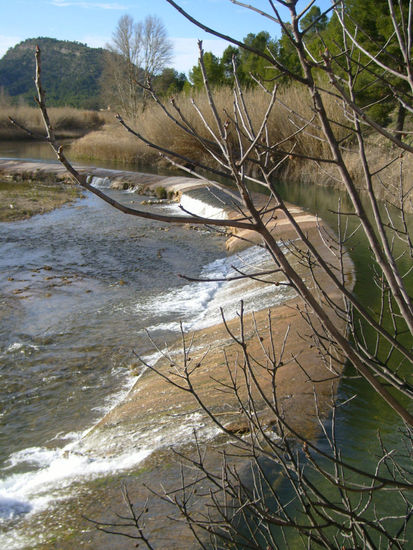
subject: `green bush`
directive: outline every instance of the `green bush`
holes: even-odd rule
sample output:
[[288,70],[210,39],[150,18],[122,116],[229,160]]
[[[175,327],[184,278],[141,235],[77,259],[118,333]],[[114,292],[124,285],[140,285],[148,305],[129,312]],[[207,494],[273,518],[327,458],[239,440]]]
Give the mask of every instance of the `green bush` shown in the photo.
[[166,199],[167,197],[167,192],[165,188],[161,186],[156,188],[155,192],[158,199]]

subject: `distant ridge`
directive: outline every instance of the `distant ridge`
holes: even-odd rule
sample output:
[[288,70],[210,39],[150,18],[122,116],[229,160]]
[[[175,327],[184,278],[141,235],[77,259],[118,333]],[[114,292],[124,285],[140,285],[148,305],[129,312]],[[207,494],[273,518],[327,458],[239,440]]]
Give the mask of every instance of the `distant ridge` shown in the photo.
[[11,98],[22,98],[32,104],[35,93],[34,82],[35,69],[34,52],[37,44],[42,52],[42,78],[44,87],[47,93],[47,101],[49,106],[68,106],[95,109],[101,105],[100,82],[104,64],[104,56],[105,50],[101,48],[91,48],[84,44],[77,42],[59,40],[45,37],[28,39],[9,49],[0,60],[0,86]]

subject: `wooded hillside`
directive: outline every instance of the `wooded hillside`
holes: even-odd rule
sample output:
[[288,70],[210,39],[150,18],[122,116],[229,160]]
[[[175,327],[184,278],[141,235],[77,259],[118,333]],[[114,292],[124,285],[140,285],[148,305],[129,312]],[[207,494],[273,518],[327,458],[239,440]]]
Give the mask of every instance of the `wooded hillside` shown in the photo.
[[91,48],[81,43],[69,41],[63,41],[50,38],[39,37],[26,40],[9,49],[0,61],[0,88],[13,99],[22,98],[32,105],[35,92],[33,80],[35,72],[34,50],[37,44],[41,48],[43,63],[42,70],[44,87],[47,91],[47,98],[49,106],[69,106],[81,108],[94,109],[101,106],[100,81],[104,64],[104,48]]

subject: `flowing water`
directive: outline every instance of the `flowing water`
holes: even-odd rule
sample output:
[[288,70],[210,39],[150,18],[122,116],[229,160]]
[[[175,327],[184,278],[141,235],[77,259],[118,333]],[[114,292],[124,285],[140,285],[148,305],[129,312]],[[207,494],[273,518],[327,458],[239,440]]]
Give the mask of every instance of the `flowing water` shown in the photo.
[[[73,487],[110,473],[134,470],[157,446],[183,442],[194,426],[202,430],[196,415],[188,416],[172,427],[162,442],[146,433],[143,443],[107,456],[97,451],[95,456],[85,456],[78,452],[84,436],[105,413],[125,395],[141,371],[133,351],[153,358],[153,347],[146,335],[147,328],[156,340],[169,343],[176,340],[181,320],[185,329],[206,327],[219,321],[219,306],[224,305],[228,317],[234,316],[240,299],[247,299],[247,308],[259,309],[261,304],[279,303],[289,296],[283,290],[271,294],[268,287],[214,283],[188,283],[176,276],[179,272],[191,276],[225,276],[233,265],[265,265],[268,259],[260,248],[254,248],[232,258],[226,257],[223,238],[207,231],[156,224],[120,214],[90,194],[75,204],[29,220],[0,225],[0,548],[32,548],[41,538],[42,526],[34,533],[27,532],[26,522],[71,493]],[[374,458],[377,452],[376,417],[380,417],[383,436],[390,445],[398,441],[398,421],[382,401],[359,381],[348,378],[341,385],[339,398],[344,400],[356,394],[351,406],[342,409],[337,420],[337,436],[348,458],[357,461],[363,456]],[[329,220],[333,228],[336,220],[329,212],[337,209],[338,194],[323,187],[285,185],[285,198]],[[375,298],[371,283],[371,264],[367,261],[368,247],[355,236],[357,247],[353,256],[357,278],[355,292],[373,306]],[[0,156],[43,156],[40,152],[18,151],[14,144],[0,148]],[[133,194],[111,191],[117,199],[133,205],[139,198]],[[192,194],[185,198],[189,210],[200,209],[200,197]],[[173,213],[177,205],[165,205],[157,207]],[[371,416],[365,414],[365,403],[368,399]],[[204,430],[203,437],[211,437],[215,433]]]

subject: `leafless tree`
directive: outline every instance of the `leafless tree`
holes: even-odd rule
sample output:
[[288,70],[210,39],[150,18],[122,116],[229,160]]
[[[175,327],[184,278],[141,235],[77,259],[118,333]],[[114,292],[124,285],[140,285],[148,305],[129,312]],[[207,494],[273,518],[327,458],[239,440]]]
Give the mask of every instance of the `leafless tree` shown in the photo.
[[[413,93],[413,76],[411,63],[413,2],[388,2],[392,31],[404,62],[395,69],[377,54],[384,46],[373,42],[367,51],[359,39],[361,28],[346,25],[346,2],[336,1],[322,16],[334,10],[343,30],[342,49],[333,56],[327,47],[316,56],[305,46],[308,29],[300,30],[300,21],[314,4],[313,0],[299,12],[296,0],[267,1],[267,10],[233,0],[238,7],[258,13],[284,28],[302,67],[297,73],[283,66],[270,52],[254,52],[274,67],[274,75],[286,75],[308,90],[313,116],[304,116],[299,106],[289,107],[277,99],[277,86],[258,83],[267,99],[267,110],[259,126],[254,124],[234,69],[233,112],[218,112],[204,67],[202,46],[200,42],[200,62],[209,103],[209,119],[192,100],[193,107],[206,127],[208,138],[197,133],[174,99],[169,105],[163,104],[149,84],[146,90],[174,123],[208,152],[215,166],[211,168],[171,150],[159,147],[118,116],[120,122],[126,129],[187,172],[203,180],[203,171],[231,177],[236,189],[228,192],[239,215],[229,220],[206,219],[186,213],[176,217],[130,209],[89,184],[86,178],[75,170],[56,141],[49,121],[40,79],[40,55],[37,51],[37,76],[38,102],[43,114],[48,140],[59,158],[78,183],[124,213],[172,223],[203,224],[232,231],[248,230],[258,234],[274,263],[274,272],[280,273],[301,299],[300,313],[309,330],[303,344],[313,346],[326,370],[324,380],[337,380],[343,360],[350,361],[354,374],[369,383],[372,394],[380,397],[398,416],[401,446],[389,449],[379,436],[381,454],[373,471],[345,459],[336,436],[336,411],[352,404],[331,400],[331,420],[327,426],[319,415],[322,443],[313,442],[289,422],[278,396],[277,377],[281,368],[294,364],[306,372],[299,356],[286,357],[289,334],[275,335],[270,315],[266,334],[252,320],[257,352],[253,352],[246,335],[248,322],[241,307],[237,327],[224,321],[237,351],[236,360],[226,357],[227,376],[216,382],[222,392],[239,407],[247,428],[247,435],[233,432],[204,398],[193,381],[203,362],[190,362],[191,344],[183,334],[183,354],[179,360],[167,354],[168,369],[147,364],[174,387],[193,396],[200,407],[233,443],[223,454],[221,471],[210,471],[199,443],[195,458],[182,457],[199,476],[187,478],[183,469],[181,492],[163,493],[160,497],[174,504],[201,547],[274,548],[407,548],[412,531],[411,468],[412,450],[411,379],[412,363],[413,307],[411,295],[411,269],[400,269],[400,256],[413,258],[413,247],[406,212],[411,202],[411,189],[404,156],[413,152],[410,142],[368,116],[368,106],[359,104],[354,81],[365,71],[376,75],[376,85],[386,86],[407,111],[412,111],[412,93],[396,82],[407,83]],[[336,235],[320,225],[318,239],[302,230],[282,198],[273,177],[283,165],[301,160],[313,163],[316,170],[329,172],[345,191],[353,207],[346,213],[338,206]],[[347,219],[357,219],[357,231],[367,239],[376,273],[374,280],[381,294],[381,306],[375,312],[352,292],[346,272],[346,246],[350,238]],[[141,513],[135,511],[130,496],[125,492],[129,513],[112,524],[98,525],[102,529],[132,537],[151,548]],[[287,109],[294,129],[288,137],[274,143],[269,140],[268,119],[272,109]],[[367,144],[372,134],[386,141],[392,158],[370,160]],[[308,132],[323,145],[316,157],[297,150],[296,136]],[[289,221],[297,238],[281,245],[273,232],[281,218]],[[238,46],[244,44],[197,21],[173,0],[166,0],[195,25]],[[290,492],[278,490],[270,468],[280,471]],[[385,184],[384,175],[387,167],[398,164],[398,179]],[[357,156],[362,178],[349,169],[347,153]],[[236,273],[277,287],[260,272]],[[261,186],[267,193],[266,201],[257,201],[250,184]],[[383,208],[379,205],[378,188],[387,186]],[[195,495],[197,501],[203,497],[206,506],[193,505],[197,483],[204,488]],[[326,107],[326,97],[333,98],[337,107],[332,114]],[[279,6],[290,11],[289,24],[280,17]],[[314,387],[315,409],[318,413],[317,380],[309,378]],[[291,531],[298,535],[291,543]],[[124,531],[132,526],[136,532]]]
[[173,56],[173,46],[167,35],[166,30],[161,20],[157,16],[149,15],[143,21],[135,23],[131,15],[125,15],[120,18],[112,37],[112,42],[107,45],[108,53],[106,57],[106,63],[103,78],[105,100],[117,106],[128,117],[136,115],[145,96],[139,83],[144,83],[149,76],[155,76],[170,62]]

